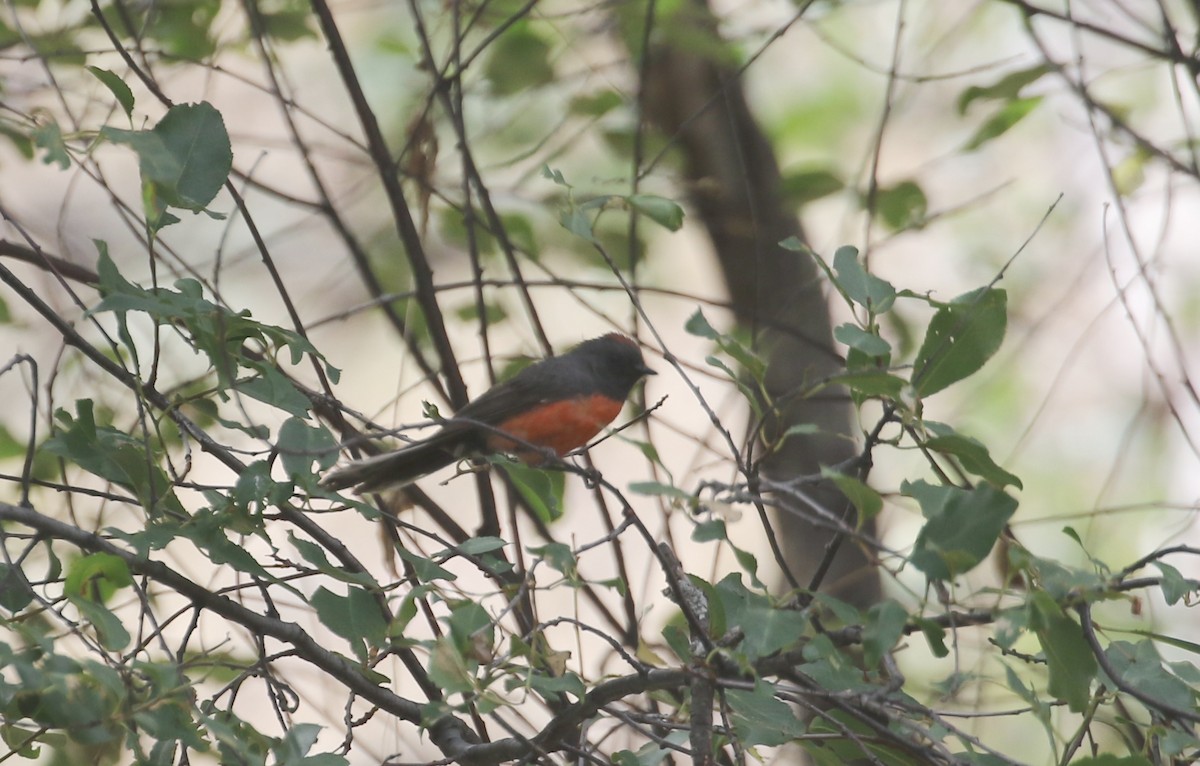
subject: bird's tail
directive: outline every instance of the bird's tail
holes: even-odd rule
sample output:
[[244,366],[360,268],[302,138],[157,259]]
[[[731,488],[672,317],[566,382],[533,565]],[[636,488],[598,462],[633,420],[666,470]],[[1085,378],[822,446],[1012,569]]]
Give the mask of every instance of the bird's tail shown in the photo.
[[321,480],[321,486],[336,491],[353,487],[357,493],[363,494],[397,486],[403,486],[455,462],[459,456],[445,445],[435,442],[424,442],[401,449],[354,462],[329,472]]

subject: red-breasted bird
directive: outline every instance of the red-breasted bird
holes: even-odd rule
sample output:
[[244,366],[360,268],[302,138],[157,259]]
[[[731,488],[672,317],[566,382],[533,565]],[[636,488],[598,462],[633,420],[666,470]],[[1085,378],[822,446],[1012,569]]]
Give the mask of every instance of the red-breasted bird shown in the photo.
[[470,455],[505,451],[532,465],[543,461],[550,450],[560,457],[583,446],[616,418],[634,385],[642,378],[656,373],[645,365],[641,351],[634,341],[622,334],[612,333],[583,342],[564,355],[544,359],[527,367],[508,380],[498,384],[463,407],[454,417],[446,420],[434,435],[395,451],[368,458],[331,471],[321,480],[324,487],[335,490],[354,487],[359,494],[408,483]]

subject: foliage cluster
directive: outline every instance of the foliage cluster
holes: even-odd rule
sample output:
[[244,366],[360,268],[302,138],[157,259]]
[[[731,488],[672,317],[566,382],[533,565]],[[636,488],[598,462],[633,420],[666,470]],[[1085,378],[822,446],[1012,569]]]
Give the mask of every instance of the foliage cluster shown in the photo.
[[[487,85],[485,103],[516,112],[530,93],[561,86],[549,21],[527,5],[458,5],[429,30],[430,9],[412,3],[419,61],[432,79],[425,111],[402,129],[407,150],[395,158],[329,7],[319,0],[310,8],[278,3],[93,4],[90,15],[47,33],[31,31],[33,9],[17,2],[2,33],[56,76],[92,78],[103,88],[104,124],[71,126],[35,108],[3,122],[3,132],[28,158],[105,181],[101,155],[137,159],[140,207],[113,197],[113,211],[134,227],[145,265],[96,236],[94,270],[55,256],[13,218],[2,252],[53,275],[76,314],[0,263],[7,292],[55,333],[64,350],[44,389],[39,359],[18,354],[2,370],[30,380],[32,424],[24,442],[4,432],[3,454],[22,469],[5,478],[0,596],[0,732],[10,757],[66,762],[342,764],[446,759],[471,764],[572,759],[621,764],[748,762],[795,744],[817,764],[1015,764],[1023,756],[973,728],[984,716],[1010,714],[1045,737],[1055,762],[1103,766],[1184,763],[1200,755],[1196,642],[1118,617],[1158,594],[1167,605],[1192,606],[1200,589],[1175,563],[1200,551],[1189,545],[1162,546],[1116,568],[1085,552],[1081,567],[1041,557],[1011,533],[1023,482],[979,440],[926,414],[930,399],[989,373],[1010,326],[1005,272],[951,300],[879,276],[854,246],[824,255],[793,239],[778,244],[796,257],[816,259],[844,321],[833,331],[845,369],[829,379],[798,381],[789,396],[849,395],[859,412],[863,439],[853,460],[787,484],[761,473],[763,457],[810,432],[805,425],[772,435],[766,363],[752,334],[721,329],[709,306],[670,328],[645,309],[646,223],[669,235],[683,226],[684,206],[640,186],[650,146],[637,126],[605,136],[636,171],[620,192],[593,190],[540,154],[540,180],[553,191],[537,210],[495,202],[479,166],[466,74]],[[494,456],[466,513],[414,486],[388,498],[332,495],[318,481],[343,450],[374,450],[368,437],[388,433],[336,394],[341,373],[312,338],[313,318],[295,304],[245,187],[323,217],[439,401],[461,405],[466,391],[454,321],[477,328],[491,370],[491,332],[511,319],[490,290],[485,267],[508,270],[506,289],[544,342],[528,269],[571,297],[594,289],[615,293],[643,340],[711,418],[725,480],[688,485],[647,428],[623,431],[606,449],[639,458],[648,479],[621,486],[588,458],[531,469]],[[404,262],[386,262],[359,238],[323,182],[308,135],[296,129],[289,139],[312,173],[306,193],[259,183],[230,135],[231,113],[207,101],[172,103],[161,72],[211,61],[221,48],[257,48],[274,102],[309,121],[280,80],[279,50],[320,32],[363,138],[347,141],[370,164]],[[837,532],[838,545],[863,547],[896,587],[865,610],[824,594],[822,576],[799,583],[774,546],[782,588],[732,532],[730,509],[751,508],[771,539],[770,510],[785,497]],[[202,262],[173,231],[243,226],[287,320],[274,325],[221,295],[222,261]],[[962,147],[971,153],[1002,137],[1043,102],[1025,91],[1058,70],[1042,62],[962,91],[959,112],[997,105]],[[873,176],[856,201],[890,232],[921,232],[936,217],[918,180],[879,184]],[[430,215],[471,254],[471,305],[455,319],[425,246]],[[920,531],[903,545],[874,538],[856,525],[891,506],[920,510]],[[853,186],[835,168],[790,173],[787,193],[808,204]],[[932,693],[908,681],[896,658],[903,649],[956,664]],[[716,414],[697,379],[740,393],[752,425],[740,436]],[[605,529],[585,536],[557,526],[582,487],[589,490]],[[575,248],[600,287],[555,273],[537,239]],[[570,99],[571,118],[601,122],[630,103],[612,90]],[[440,120],[455,139],[461,186],[451,194],[435,175]],[[736,566],[714,576],[683,553],[682,528],[696,551],[729,553]],[[922,463],[890,487],[874,477],[875,467],[915,453]],[[57,379],[81,367],[96,391],[57,402]],[[843,509],[811,502],[810,487],[833,481],[848,501]],[[672,337],[686,335],[709,350],[703,365],[674,355]],[[1001,579],[974,593],[964,584],[994,553]],[[959,669],[969,650],[991,652],[991,676]],[[381,557],[348,530],[366,527],[385,540]],[[237,11],[248,29],[223,39],[219,20]],[[120,67],[86,65],[104,39]],[[407,280],[411,293],[386,295],[386,279]],[[381,731],[400,732],[393,748],[370,741]],[[529,223],[540,216],[562,225],[551,235]],[[642,408],[650,423],[669,402]],[[631,51],[640,38],[622,17]],[[1166,163],[1152,145],[1138,156]]]

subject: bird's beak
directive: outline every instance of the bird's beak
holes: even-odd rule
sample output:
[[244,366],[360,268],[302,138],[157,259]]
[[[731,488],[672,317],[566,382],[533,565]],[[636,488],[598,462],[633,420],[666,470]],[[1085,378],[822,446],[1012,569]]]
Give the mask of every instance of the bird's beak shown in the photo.
[[644,365],[642,365],[640,369],[640,373],[644,376],[656,375],[657,373],[656,371]]

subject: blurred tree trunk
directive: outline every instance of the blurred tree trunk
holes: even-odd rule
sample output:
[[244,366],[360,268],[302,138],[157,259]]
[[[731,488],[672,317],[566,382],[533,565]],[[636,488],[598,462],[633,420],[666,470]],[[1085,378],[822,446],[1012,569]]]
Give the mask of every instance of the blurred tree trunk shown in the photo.
[[[801,225],[781,194],[782,177],[771,143],[751,113],[736,68],[720,62],[723,49],[711,11],[703,0],[689,0],[668,20],[656,19],[644,74],[642,99],[646,118],[681,150],[690,201],[712,239],[739,322],[755,331],[768,364],[767,387],[772,400],[789,402],[768,432],[781,433],[792,425],[806,423],[820,427],[818,435],[793,437],[763,462],[764,474],[777,481],[815,473],[823,465],[834,465],[852,457],[856,452],[851,404],[843,391],[832,388],[813,398],[787,397],[788,393],[839,371],[843,365],[833,349],[830,321],[819,272],[809,256],[784,249],[778,243],[792,236],[804,239]],[[823,557],[834,533],[811,522],[808,507],[778,514],[776,527],[787,563],[801,585],[807,585]],[[821,589],[863,607],[879,600],[878,574],[860,547],[848,541],[840,547]],[[810,488],[810,494],[826,507],[839,513],[847,506],[844,497],[830,484]]]

